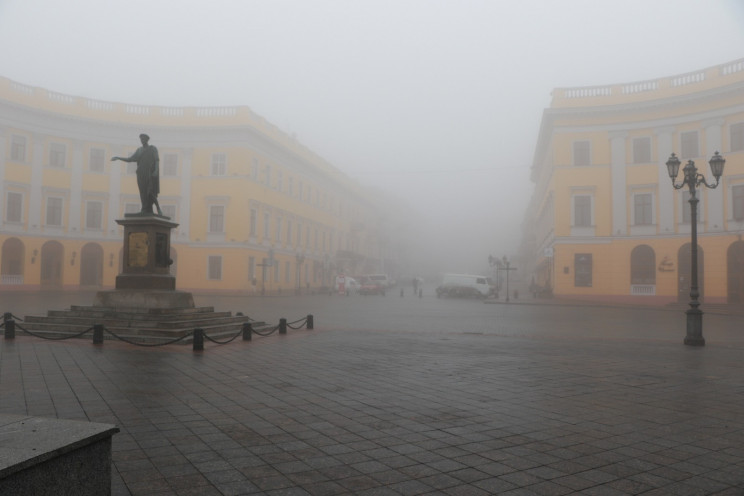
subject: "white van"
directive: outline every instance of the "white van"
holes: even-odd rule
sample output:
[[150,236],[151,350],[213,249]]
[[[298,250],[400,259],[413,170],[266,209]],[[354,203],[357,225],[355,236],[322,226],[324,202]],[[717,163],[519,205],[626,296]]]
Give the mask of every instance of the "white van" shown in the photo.
[[482,275],[458,274],[445,274],[441,285],[436,288],[437,297],[448,296],[471,296],[486,297],[491,293],[492,289],[487,277]]
[[374,283],[379,285],[384,288],[389,288],[394,286],[394,282],[385,274],[371,274],[366,276],[366,278]]

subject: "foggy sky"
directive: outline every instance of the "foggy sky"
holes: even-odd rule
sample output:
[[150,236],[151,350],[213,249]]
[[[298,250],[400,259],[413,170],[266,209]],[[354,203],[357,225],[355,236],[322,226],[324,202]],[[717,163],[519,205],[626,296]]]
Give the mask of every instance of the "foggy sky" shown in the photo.
[[733,0],[516,0],[512,1],[430,0],[147,0],[0,0],[0,74],[21,83],[71,95],[110,101],[167,106],[223,106],[246,105],[363,184],[385,188],[406,198],[436,226],[440,246],[450,254],[441,271],[474,271],[486,264],[488,254],[514,254],[520,239],[519,225],[532,188],[528,177],[543,108],[549,107],[552,88],[629,82],[671,76],[744,57],[744,2]]

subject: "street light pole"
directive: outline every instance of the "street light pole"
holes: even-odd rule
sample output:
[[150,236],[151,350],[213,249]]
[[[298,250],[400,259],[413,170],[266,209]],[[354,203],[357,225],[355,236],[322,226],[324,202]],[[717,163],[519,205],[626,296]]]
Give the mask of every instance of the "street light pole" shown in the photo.
[[683,169],[684,177],[682,183],[676,185],[675,181],[679,171],[680,161],[673,152],[666,164],[673,187],[677,190],[687,186],[690,194],[691,222],[691,261],[690,308],[686,311],[687,319],[687,333],[683,344],[694,346],[705,346],[702,330],[702,317],[703,313],[699,308],[698,265],[697,220],[697,206],[699,202],[696,193],[697,187],[703,185],[710,189],[717,188],[726,162],[717,150],[709,162],[711,170],[716,180],[716,184],[710,185],[702,174],[698,174],[698,170],[693,161],[689,160]]

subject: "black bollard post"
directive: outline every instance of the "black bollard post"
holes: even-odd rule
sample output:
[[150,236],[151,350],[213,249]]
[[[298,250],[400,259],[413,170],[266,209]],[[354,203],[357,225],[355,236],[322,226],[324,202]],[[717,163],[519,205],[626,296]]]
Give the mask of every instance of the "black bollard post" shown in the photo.
[[313,330],[314,328],[314,319],[312,314],[308,314],[307,317],[307,329],[309,330]]
[[244,323],[242,328],[243,336],[243,341],[251,341],[252,339],[252,324],[250,323]]
[[279,334],[286,334],[287,332],[287,322],[286,318],[280,318],[279,329]]
[[4,330],[5,328],[4,336],[6,340],[10,340],[15,338],[15,322],[12,317],[12,313],[6,312],[8,313],[4,313]]
[[193,336],[193,351],[203,351],[204,347],[204,340],[203,329],[199,328],[195,328]]
[[94,324],[93,329],[94,330],[93,335],[93,344],[103,344],[103,332],[104,326],[101,324]]

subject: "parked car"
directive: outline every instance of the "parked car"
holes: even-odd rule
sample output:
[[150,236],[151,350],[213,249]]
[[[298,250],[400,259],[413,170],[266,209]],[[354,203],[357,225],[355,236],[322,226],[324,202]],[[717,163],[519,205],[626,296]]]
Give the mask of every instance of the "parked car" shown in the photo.
[[384,296],[385,294],[386,287],[378,280],[373,279],[368,276],[363,276],[361,282],[361,286],[359,290],[359,294],[367,295],[372,294],[379,294]]
[[372,274],[365,276],[371,280],[376,282],[385,288],[390,288],[395,286],[395,282],[391,279],[385,274]]

